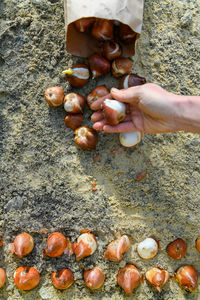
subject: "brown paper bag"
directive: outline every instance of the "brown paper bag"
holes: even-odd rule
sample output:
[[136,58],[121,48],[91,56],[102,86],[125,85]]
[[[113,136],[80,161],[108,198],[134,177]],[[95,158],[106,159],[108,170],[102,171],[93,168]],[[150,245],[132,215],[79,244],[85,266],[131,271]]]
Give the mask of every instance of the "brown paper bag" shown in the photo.
[[[75,21],[81,18],[86,17],[93,17],[114,20],[121,22],[130,26],[132,30],[138,33],[136,39],[138,38],[142,28],[143,10],[144,0],[64,0],[65,19],[66,33],[66,47],[68,52],[74,55],[82,57],[88,57],[95,52],[100,53],[99,41],[95,40],[89,33],[81,33],[77,31],[73,23]],[[135,49],[135,40],[134,43],[126,45],[121,43],[123,50],[123,56],[130,56],[134,55]]]

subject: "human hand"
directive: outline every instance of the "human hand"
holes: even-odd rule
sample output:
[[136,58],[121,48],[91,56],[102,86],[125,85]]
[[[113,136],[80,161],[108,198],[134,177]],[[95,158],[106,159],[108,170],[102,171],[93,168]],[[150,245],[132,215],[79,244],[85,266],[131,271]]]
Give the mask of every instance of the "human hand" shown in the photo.
[[93,103],[91,108],[95,110],[101,109],[101,105],[106,98],[113,99],[129,104],[129,111],[124,121],[115,126],[111,126],[107,124],[102,111],[98,111],[94,113],[91,118],[94,123],[93,128],[96,130],[102,130],[106,132],[115,133],[133,131],[140,131],[153,134],[157,133],[172,132],[178,130],[176,122],[176,112],[175,97],[177,96],[169,92],[168,92],[159,86],[151,83],[148,83],[143,85],[127,88],[129,89],[118,90],[112,87],[110,94],[106,96],[99,99]]

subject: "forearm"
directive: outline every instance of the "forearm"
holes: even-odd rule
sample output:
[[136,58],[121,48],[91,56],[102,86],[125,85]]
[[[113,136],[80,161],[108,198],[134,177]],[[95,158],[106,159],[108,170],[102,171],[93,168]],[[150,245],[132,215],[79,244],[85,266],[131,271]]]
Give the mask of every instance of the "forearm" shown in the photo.
[[182,131],[189,132],[200,133],[200,96],[184,96],[176,95],[174,96],[174,100],[176,111],[176,120],[177,130]]

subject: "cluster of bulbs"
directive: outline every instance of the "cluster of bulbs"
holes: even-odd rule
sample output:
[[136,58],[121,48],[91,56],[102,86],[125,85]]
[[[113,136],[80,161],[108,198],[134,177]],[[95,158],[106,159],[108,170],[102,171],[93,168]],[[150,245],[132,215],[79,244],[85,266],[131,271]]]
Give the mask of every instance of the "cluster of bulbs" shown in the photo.
[[[137,34],[128,26],[119,22],[105,19],[87,18],[83,18],[74,22],[74,25],[79,32],[88,32],[96,39],[100,42],[101,55],[94,53],[88,58],[89,66],[83,63],[77,63],[67,70],[63,71],[67,80],[72,87],[80,88],[88,83],[90,76],[90,71],[92,74],[92,78],[97,78],[103,76],[111,71],[113,76],[117,78],[121,78],[119,88],[126,88],[143,84],[146,82],[146,79],[131,72],[132,68],[132,61],[128,58],[122,56],[123,52],[120,43],[133,43],[136,39]],[[83,111],[85,102],[85,98],[81,95],[77,93],[69,93],[65,95],[61,87],[56,86],[46,89],[44,97],[48,104],[54,107],[63,105],[68,114],[65,118],[65,122],[66,126],[74,131],[76,144],[82,149],[91,150],[96,149],[98,136],[96,131],[89,127],[81,126],[83,119]],[[109,91],[105,85],[100,85],[95,88],[88,94],[86,98],[88,106],[92,109],[92,103],[100,98],[105,97],[102,107],[107,124],[114,126],[121,122],[125,119],[127,110],[125,104],[113,99],[106,99],[109,93]],[[142,140],[142,132],[129,132],[127,133],[120,133],[119,137],[120,143],[124,146],[129,148],[134,147]]]
[[[78,261],[93,254],[97,248],[97,240],[95,236],[92,232],[86,230],[82,230],[81,235],[78,237],[77,242],[71,243],[69,238],[58,232],[54,232],[49,235],[46,242],[46,246],[43,250],[43,257],[57,257],[63,254],[71,256],[75,253],[76,261]],[[133,291],[143,280],[143,275],[140,275],[138,268],[134,265],[129,263],[119,270],[117,276],[117,282],[127,295],[131,295]],[[13,278],[17,287],[22,290],[30,290],[36,287],[39,283],[40,279],[40,275],[37,269],[33,267],[21,266],[15,270]],[[110,243],[104,253],[104,258],[111,261],[118,262],[122,260],[124,254],[129,250],[131,243],[129,236],[125,235],[121,235],[118,233],[115,240]],[[191,265],[183,265],[174,272],[174,278],[186,291],[192,291],[198,286],[198,271]],[[16,236],[13,243],[9,244],[9,249],[12,253],[21,258],[27,255],[33,250],[34,244],[33,237],[27,233],[23,233]],[[145,272],[145,277],[148,283],[155,287],[160,293],[163,286],[167,283],[170,278],[169,273],[164,269],[157,267],[153,267]],[[105,275],[100,267],[96,266],[91,269],[84,270],[83,276],[86,286],[92,290],[100,289],[103,285],[105,280]],[[74,282],[74,276],[70,269],[64,268],[56,272],[52,272],[51,277],[52,283],[56,289],[68,289]],[[150,237],[137,244],[137,251],[139,256],[143,259],[147,260],[152,258],[158,253],[159,247],[159,243],[154,237]],[[183,239],[179,238],[167,244],[166,253],[174,259],[181,259],[186,255],[187,249],[187,244]],[[6,280],[6,274],[4,269],[0,268],[0,287],[3,286]],[[196,248],[200,253],[200,236],[196,240]]]

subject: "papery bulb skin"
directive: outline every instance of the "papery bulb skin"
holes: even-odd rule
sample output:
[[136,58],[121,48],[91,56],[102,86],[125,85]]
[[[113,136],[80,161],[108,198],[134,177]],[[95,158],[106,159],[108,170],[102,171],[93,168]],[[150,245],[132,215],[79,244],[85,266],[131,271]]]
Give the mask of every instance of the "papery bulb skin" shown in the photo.
[[96,53],[89,57],[89,64],[91,72],[92,72],[93,78],[97,78],[102,76],[105,75],[110,72],[110,68],[111,68],[110,62],[98,54]]
[[128,44],[134,42],[136,38],[137,33],[133,31],[130,27],[131,26],[125,25],[127,24],[120,23],[119,30],[119,34],[120,38],[124,43]]
[[14,240],[14,243],[9,244],[9,250],[10,250],[12,254],[16,254],[19,258],[23,258],[22,257],[27,255],[31,252],[32,252],[34,245],[34,241],[32,236],[27,233],[23,233],[18,235],[17,235]]
[[74,22],[74,24],[77,30],[82,33],[87,32],[90,28],[93,23],[94,25],[95,19],[94,17],[87,17],[89,18],[84,18],[78,19],[78,20]]
[[92,28],[92,29],[91,33],[94,38],[100,41],[104,41],[113,39],[114,35],[114,26],[113,21],[105,19],[97,19],[94,24]]
[[141,85],[146,83],[146,79],[143,77],[137,75],[133,73],[130,74],[126,75],[125,75],[122,77],[119,84],[119,88],[122,89],[126,89],[130,87],[135,86]]
[[55,107],[59,106],[63,104],[64,94],[63,89],[61,87],[55,86],[56,87],[51,87],[45,90],[44,97],[47,102],[51,107]]
[[140,143],[142,139],[143,133],[139,131],[136,131],[132,132],[121,132],[119,135],[119,140],[121,145],[127,148],[131,148],[135,147]]
[[149,270],[145,273],[146,280],[147,280],[149,284],[153,285],[160,293],[162,289],[162,288],[168,281],[170,277],[169,273],[163,269],[156,267],[153,268]]
[[126,235],[124,235],[113,241],[108,245],[107,249],[104,254],[104,257],[109,260],[118,262],[123,258],[123,254],[127,252],[130,246],[130,240],[128,236]]
[[200,252],[200,238],[199,236],[196,240],[195,245],[196,245],[196,249]]
[[6,273],[4,269],[2,268],[0,268],[0,287],[1,289],[4,285],[6,280]]
[[97,141],[98,139],[98,135],[96,131],[92,128],[90,128],[86,126],[84,126],[77,128],[74,132],[76,145],[83,149],[88,150],[95,150],[96,148]]
[[17,268],[14,274],[14,276],[13,278],[16,285],[19,289],[24,290],[30,290],[36,287],[39,283],[40,279],[40,275],[36,268],[32,267],[22,266],[18,268]]
[[85,257],[92,255],[95,251],[97,247],[97,242],[95,237],[93,233],[87,232],[89,233],[84,233],[80,235],[77,241],[77,243],[74,243],[74,249],[73,249],[76,256],[76,260],[78,261]]
[[146,238],[145,240],[139,243],[137,247],[137,251],[140,257],[144,259],[150,259],[154,257],[158,252],[159,246],[158,242],[153,238]]
[[43,254],[45,258],[47,256],[52,257],[57,257],[61,255],[62,255],[66,248],[68,243],[67,244],[67,239],[63,234],[58,232],[53,232],[55,233],[50,234],[47,239],[46,246],[47,247],[43,250]]
[[88,94],[86,99],[87,101],[88,106],[91,108],[92,103],[100,98],[105,96],[109,94],[109,91],[105,85],[100,85],[102,86],[98,86],[95,88]]
[[67,289],[74,283],[74,276],[70,269],[63,268],[57,272],[52,272],[51,277],[52,282],[55,288],[62,290]]
[[107,41],[103,43],[102,48],[102,54],[107,60],[111,61],[121,56],[122,51],[120,45],[117,43],[113,41]]
[[138,269],[133,265],[127,264],[124,268],[120,269],[117,276],[117,281],[119,285],[120,286],[122,287],[127,295],[131,295],[132,294],[134,289],[139,285],[140,281],[140,275]]
[[70,128],[70,129],[74,130],[79,127],[81,126],[83,119],[83,115],[81,114],[70,114],[66,116],[64,120],[65,122],[66,127]]
[[101,288],[104,283],[105,279],[105,276],[102,270],[98,267],[94,267],[94,268],[87,270],[84,271],[84,279],[86,286],[92,290],[95,290]]
[[173,241],[174,242],[169,243],[166,249],[168,255],[173,258],[175,259],[179,259],[183,258],[186,254],[187,250],[187,245],[185,241],[183,239],[179,238]]
[[174,278],[179,284],[181,286],[186,290],[191,292],[196,289],[196,288],[198,284],[198,273],[196,269],[193,266],[189,265],[184,265],[176,270],[174,274]]
[[131,60],[127,58],[122,57],[114,60],[112,64],[112,75],[117,78],[122,77],[122,76],[130,74],[132,69],[132,62]]
[[76,93],[71,92],[73,93],[68,93],[64,98],[64,109],[68,112],[72,114],[78,114],[83,113],[84,106],[85,102],[85,98],[81,95]]
[[87,84],[88,81],[90,76],[89,69],[87,65],[82,63],[76,63],[70,68],[64,71],[63,70],[63,74],[66,74],[66,79],[70,84],[72,86],[78,88],[80,88]]
[[118,124],[124,120],[126,115],[126,108],[125,104],[117,100],[105,99],[102,105],[103,113],[104,111],[104,116],[108,124],[114,126]]

